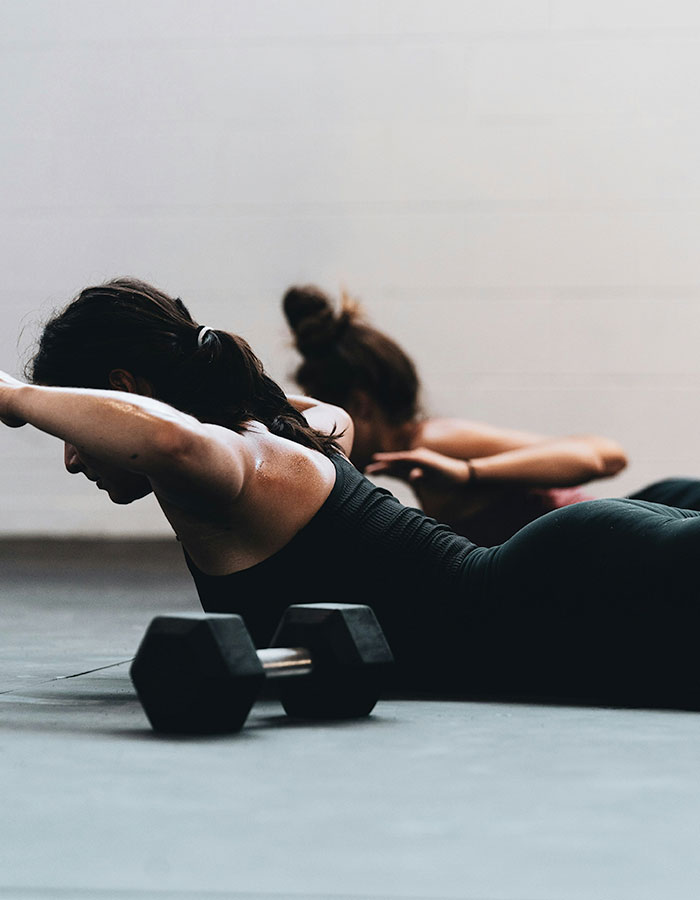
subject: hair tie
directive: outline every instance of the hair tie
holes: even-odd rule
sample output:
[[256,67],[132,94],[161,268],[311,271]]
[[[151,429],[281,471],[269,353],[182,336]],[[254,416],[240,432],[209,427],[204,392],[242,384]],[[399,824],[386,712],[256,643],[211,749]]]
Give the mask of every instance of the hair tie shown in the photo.
[[203,346],[204,338],[207,332],[213,331],[212,327],[206,326],[199,326],[198,333],[197,342],[197,346],[199,347]]

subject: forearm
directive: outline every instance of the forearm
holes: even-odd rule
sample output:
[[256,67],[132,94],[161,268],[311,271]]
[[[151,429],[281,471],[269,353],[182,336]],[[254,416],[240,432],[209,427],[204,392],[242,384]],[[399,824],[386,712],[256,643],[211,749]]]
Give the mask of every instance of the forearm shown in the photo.
[[552,487],[572,486],[611,475],[625,466],[624,455],[615,456],[612,450],[601,449],[596,443],[585,438],[571,438],[541,443],[485,457],[472,458],[469,463],[471,479],[480,482],[512,482]]
[[95,457],[133,471],[147,473],[168,452],[172,453],[178,442],[187,433],[188,427],[196,426],[196,420],[152,398],[115,391],[48,387],[21,384],[15,387],[3,387],[0,402],[6,414],[25,421],[33,426],[66,442]]

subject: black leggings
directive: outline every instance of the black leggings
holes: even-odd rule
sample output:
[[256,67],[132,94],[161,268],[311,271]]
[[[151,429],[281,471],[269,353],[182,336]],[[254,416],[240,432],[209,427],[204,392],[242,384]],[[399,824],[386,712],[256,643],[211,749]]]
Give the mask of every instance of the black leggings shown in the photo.
[[636,493],[628,495],[629,499],[649,501],[655,503],[692,510],[700,510],[700,480],[685,478],[668,478],[651,484]]
[[[606,499],[573,504],[540,517],[498,547],[476,549],[467,557],[463,585],[470,601],[464,605],[467,628],[461,632],[462,647],[453,651],[463,662],[451,678],[489,692],[575,698],[606,702],[700,707],[700,512],[633,499]],[[676,496],[681,496],[683,485],[675,482]],[[667,496],[672,494],[671,485],[666,483]]]

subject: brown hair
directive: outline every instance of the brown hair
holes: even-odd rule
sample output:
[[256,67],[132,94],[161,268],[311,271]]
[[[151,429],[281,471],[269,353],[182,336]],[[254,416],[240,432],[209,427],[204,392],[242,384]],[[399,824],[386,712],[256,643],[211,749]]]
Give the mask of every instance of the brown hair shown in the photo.
[[85,290],[45,324],[36,354],[26,369],[29,379],[36,383],[66,387],[109,388],[109,373],[119,367],[147,380],[152,386],[155,397],[201,420],[242,432],[250,419],[262,422],[273,433],[329,455],[338,449],[333,436],[322,434],[309,427],[304,417],[290,405],[283,391],[264,371],[263,365],[243,338],[229,332],[198,326],[180,298],[172,298],[143,281],[121,278]]
[[368,324],[357,302],[342,294],[340,311],[336,313],[330,298],[315,286],[293,286],[284,294],[283,311],[294,335],[296,348],[304,359],[293,376],[305,392],[324,401],[345,407],[349,404],[353,390],[363,390],[375,401],[391,424],[400,424],[413,420],[418,412],[419,380],[414,363],[398,344],[385,334]]

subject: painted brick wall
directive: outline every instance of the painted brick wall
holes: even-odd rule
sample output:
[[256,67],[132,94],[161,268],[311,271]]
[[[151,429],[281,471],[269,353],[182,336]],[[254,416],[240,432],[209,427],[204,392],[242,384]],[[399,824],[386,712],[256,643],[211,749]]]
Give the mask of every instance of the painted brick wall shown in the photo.
[[[279,310],[279,298],[289,282],[314,281],[335,292],[342,284],[363,298],[376,323],[396,335],[419,360],[432,409],[548,433],[588,431],[615,436],[631,453],[632,465],[622,477],[596,487],[598,494],[629,491],[652,479],[675,473],[700,474],[700,6],[674,0],[256,0],[5,0],[0,6],[0,293],[2,366],[17,373],[41,317],[87,284],[120,274],[136,274],[184,297],[201,321],[242,332],[278,378],[285,379],[293,364]],[[157,534],[165,531],[154,503],[145,500],[129,509],[113,509],[93,487],[63,473],[57,442],[25,430],[1,435],[2,534]]]

